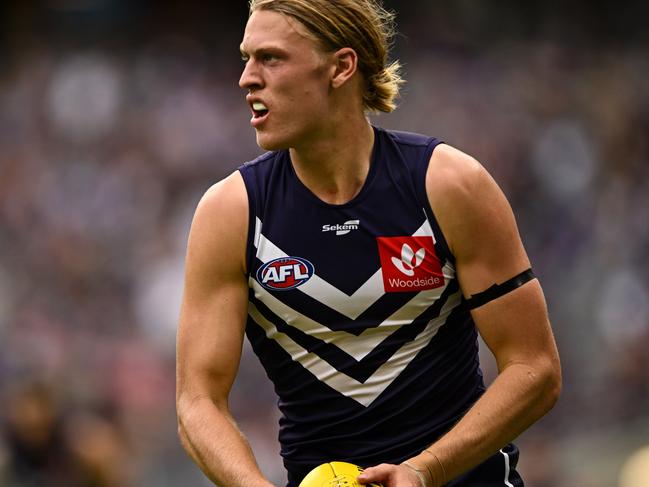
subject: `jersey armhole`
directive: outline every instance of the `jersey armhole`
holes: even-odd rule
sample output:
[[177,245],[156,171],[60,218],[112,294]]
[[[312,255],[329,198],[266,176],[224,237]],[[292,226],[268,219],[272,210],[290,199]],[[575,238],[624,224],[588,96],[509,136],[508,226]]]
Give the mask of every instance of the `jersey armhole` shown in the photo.
[[246,165],[237,168],[243,179],[248,199],[248,232],[246,242],[246,274],[249,279],[255,256],[255,244],[257,220],[256,213],[256,199],[254,191],[255,184],[249,179],[255,176],[253,174]]
[[435,237],[435,245],[438,252],[439,252],[453,264],[455,263],[455,257],[451,252],[440,226],[435,216],[429,200],[426,189],[426,177],[432,155],[436,147],[445,142],[433,138],[429,143],[421,158],[417,163],[414,173],[414,185],[416,189],[416,195],[420,204],[423,208],[430,223]]

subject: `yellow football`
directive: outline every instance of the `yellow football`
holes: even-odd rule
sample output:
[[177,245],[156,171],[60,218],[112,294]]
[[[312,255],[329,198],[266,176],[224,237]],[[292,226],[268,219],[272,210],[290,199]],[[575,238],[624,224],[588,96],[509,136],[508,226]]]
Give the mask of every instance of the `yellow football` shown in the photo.
[[300,483],[298,487],[363,487],[363,485],[374,487],[382,487],[381,484],[361,484],[357,481],[357,477],[363,470],[361,467],[347,462],[334,461],[319,465],[309,472]]

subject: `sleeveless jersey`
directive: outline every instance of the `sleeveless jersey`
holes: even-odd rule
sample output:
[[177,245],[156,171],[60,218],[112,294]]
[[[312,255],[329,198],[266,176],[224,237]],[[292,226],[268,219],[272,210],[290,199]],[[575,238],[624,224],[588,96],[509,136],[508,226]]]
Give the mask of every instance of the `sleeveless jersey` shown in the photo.
[[485,390],[478,361],[477,331],[468,311],[464,308],[452,257],[428,201],[424,181],[431,154],[440,141],[411,133],[388,131],[375,127],[375,141],[369,172],[361,191],[348,204],[330,205],[316,197],[296,176],[287,150],[268,153],[240,167],[249,198],[250,216],[247,259],[250,286],[247,337],[274,385],[279,400],[281,453],[291,479],[325,461],[344,460],[365,466],[386,462],[396,463],[420,452],[450,428]]

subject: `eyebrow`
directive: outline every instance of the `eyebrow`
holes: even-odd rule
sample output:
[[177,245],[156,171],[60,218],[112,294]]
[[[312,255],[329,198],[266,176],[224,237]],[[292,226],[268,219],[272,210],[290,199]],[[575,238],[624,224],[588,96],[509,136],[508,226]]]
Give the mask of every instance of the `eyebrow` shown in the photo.
[[242,42],[239,48],[241,56],[252,55],[262,53],[269,53],[283,55],[287,55],[287,50],[280,47],[276,45],[272,45],[262,46],[252,50],[252,52],[247,52]]

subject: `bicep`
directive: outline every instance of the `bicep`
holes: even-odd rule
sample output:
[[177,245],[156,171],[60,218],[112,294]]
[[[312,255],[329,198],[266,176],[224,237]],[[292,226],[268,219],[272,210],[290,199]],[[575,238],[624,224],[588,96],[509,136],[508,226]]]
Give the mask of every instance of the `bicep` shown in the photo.
[[242,278],[242,282],[222,282],[214,285],[211,296],[206,296],[203,291],[197,292],[188,285],[186,289],[180,316],[177,340],[177,367],[179,392],[186,392],[193,396],[208,395],[214,400],[222,400],[227,397],[238,368],[245,327],[247,299],[247,285]]
[[239,364],[247,314],[248,290],[244,261],[247,230],[247,202],[242,184],[235,176],[225,180],[224,184],[209,191],[198,206],[191,228],[186,259],[185,284],[177,337],[177,380],[178,394],[185,394],[191,398],[208,395],[213,401],[225,401],[235,377]]
[[542,290],[538,280],[532,280],[518,288],[472,311],[472,315],[482,338],[493,354],[501,371],[509,365],[516,363],[543,363],[549,365],[557,360],[556,350],[548,318],[547,309]]
[[[442,166],[442,173],[448,178],[448,184],[445,188],[440,181],[427,181],[431,202],[455,259],[456,272],[464,296],[468,298],[489,288],[494,284],[500,284],[512,278],[531,266],[522,243],[511,207],[499,187],[487,172],[477,161],[452,148],[445,148],[435,163]],[[493,353],[501,370],[509,363],[528,360],[554,354],[554,345],[547,314],[545,300],[538,280],[534,279],[513,290],[473,310],[472,315],[480,334]]]

